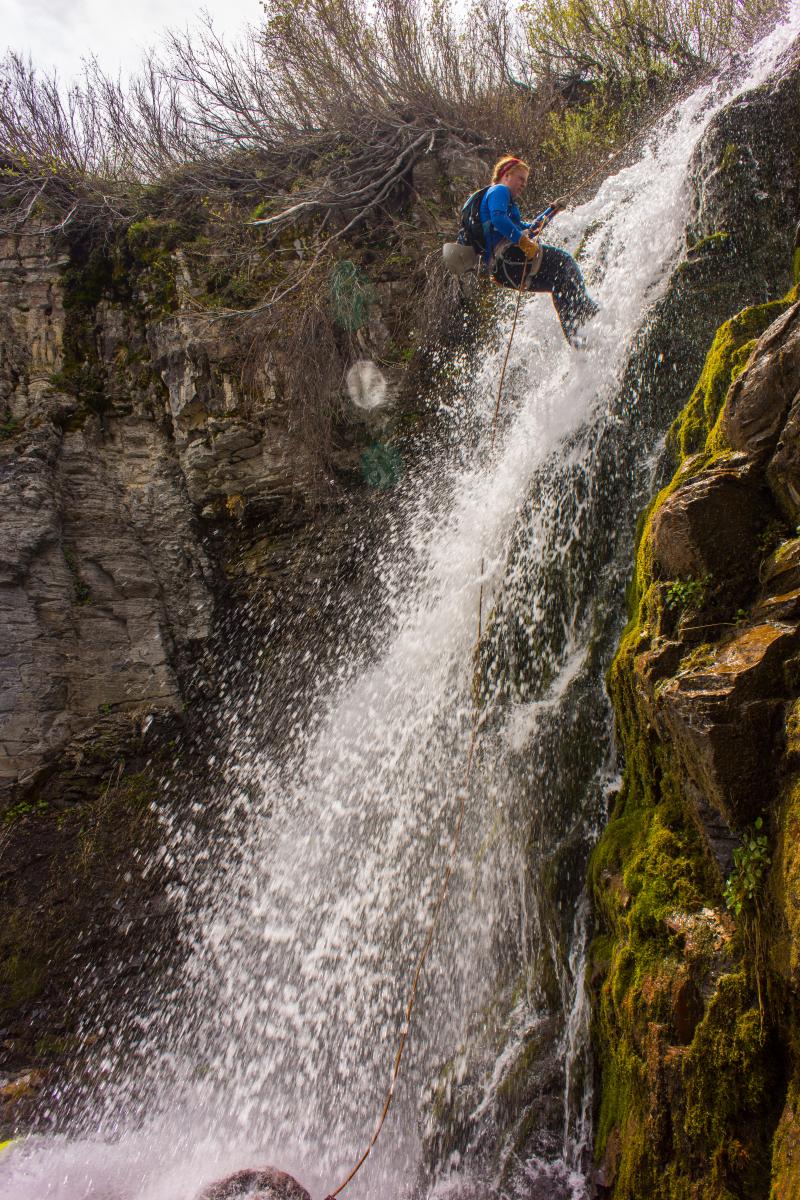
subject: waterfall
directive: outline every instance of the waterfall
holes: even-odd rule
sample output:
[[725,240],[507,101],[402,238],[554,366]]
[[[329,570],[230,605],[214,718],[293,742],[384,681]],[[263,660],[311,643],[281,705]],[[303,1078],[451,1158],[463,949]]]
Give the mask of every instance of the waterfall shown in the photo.
[[[497,347],[464,375],[451,421],[480,426],[478,443],[432,461],[399,484],[376,553],[378,582],[352,621],[381,624],[369,645],[314,671],[314,645],[301,647],[314,700],[231,698],[221,765],[228,780],[225,814],[211,842],[200,817],[166,827],[166,852],[181,866],[184,963],[167,977],[157,1019],[133,1012],[100,1070],[80,1137],[31,1138],[0,1161],[0,1178],[13,1199],[191,1200],[207,1182],[239,1167],[270,1162],[294,1174],[317,1197],[336,1187],[365,1147],[383,1103],[411,974],[448,855],[478,689],[484,712],[457,867],[426,971],[395,1103],[377,1149],[344,1195],[356,1200],[418,1196],[530,1195],[538,1179],[553,1196],[586,1196],[592,1106],[585,971],[590,919],[584,885],[587,858],[614,786],[612,721],[602,682],[619,629],[636,513],[648,493],[665,420],[644,397],[623,386],[653,307],[663,295],[682,251],[688,195],[687,166],[705,127],[724,103],[767,77],[800,25],[795,14],[754,48],[738,84],[708,83],[679,104],[654,127],[637,161],[606,179],[592,200],[556,218],[547,239],[579,253],[590,289],[602,305],[582,354],[566,346],[547,295],[524,300],[513,346],[495,453],[487,452],[497,383],[514,297],[505,303]],[[271,704],[288,729],[279,752],[265,752],[251,725],[269,718]],[[481,653],[474,655],[480,584],[485,594]],[[318,600],[334,608],[341,600],[331,592]]]

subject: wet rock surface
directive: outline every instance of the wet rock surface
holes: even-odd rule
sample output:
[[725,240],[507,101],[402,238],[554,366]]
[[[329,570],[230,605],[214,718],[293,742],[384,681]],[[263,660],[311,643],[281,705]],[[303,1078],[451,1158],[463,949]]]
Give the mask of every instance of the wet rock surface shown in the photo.
[[212,1185],[201,1193],[198,1200],[279,1200],[311,1200],[308,1192],[288,1174],[273,1167],[265,1167],[253,1169],[244,1169]]
[[787,413],[797,402],[800,389],[800,304],[795,304],[766,331],[754,349],[750,366],[734,382],[727,398],[720,431],[730,449],[742,451],[754,457],[773,453],[779,436],[786,446],[783,459],[796,462],[791,450],[793,446],[794,422],[787,428]]
[[[674,479],[672,462],[657,476],[667,487],[651,518],[643,549],[642,618],[630,636],[620,708],[635,714],[622,738],[638,803],[668,794],[657,818],[623,811],[591,869],[601,933],[589,969],[604,994],[596,1009],[595,1026],[614,1063],[601,1093],[597,1152],[599,1194],[635,1199],[674,1194],[661,1185],[669,1162],[697,1155],[689,1139],[672,1133],[668,1107],[680,1096],[683,1070],[695,1072],[694,1047],[719,981],[729,971],[731,930],[719,946],[714,930],[728,923],[720,886],[731,870],[743,823],[752,820],[779,776],[769,755],[780,755],[786,689],[780,662],[794,647],[794,620],[784,606],[756,612],[766,560],[791,532],[766,478],[764,457],[726,445],[706,451],[705,443],[730,387],[730,370],[741,371],[760,337],[788,310],[794,216],[800,209],[794,133],[789,144],[766,113],[797,113],[797,63],[787,59],[786,76],[725,110],[711,123],[694,156],[686,252],[664,296],[653,307],[624,371],[615,405],[634,412],[637,431],[653,430],[653,442],[693,395],[718,327],[745,306],[752,306],[724,343],[725,383],[710,380],[697,433]],[[490,1103],[480,1104],[480,1034],[454,1065],[446,1064],[425,1110],[437,1114],[425,1132],[426,1159],[434,1169],[454,1154],[463,1169],[502,1144],[501,1189],[510,1186],[514,1160],[558,1154],[564,1127],[556,1066],[551,1059],[557,1022],[540,1042],[534,1037],[506,1056]],[[529,567],[529,531],[522,517],[508,572],[481,645],[481,661],[528,697],[547,694],[550,661],[563,649],[562,629],[531,647],[528,616],[531,595],[557,599],[563,586],[560,562],[542,583],[541,548]],[[631,447],[610,432],[594,467],[602,484],[604,521],[590,524],[591,488],[579,477],[563,486],[563,506],[585,530],[581,563],[593,595],[572,597],[577,609],[603,609],[617,538],[625,536],[625,513],[630,509]],[[646,1172],[634,1173],[624,1133],[655,1148]],[[715,671],[705,645],[724,633],[743,635]],[[542,1176],[519,1184],[519,1194],[559,1195],[559,1184]],[[641,961],[629,946],[629,928],[647,931],[654,941]],[[584,869],[571,863],[572,873],[557,884],[564,910]],[[789,560],[774,572],[776,587],[792,582]],[[570,734],[560,730],[559,745],[546,752],[566,757]],[[625,1131],[630,1099],[643,1119]],[[705,909],[711,914],[694,935],[688,922]],[[547,965],[536,963],[544,991],[550,983]],[[634,1022],[630,1048],[619,1031]],[[649,748],[656,740],[665,749],[656,761]],[[775,357],[784,336],[772,329]],[[789,406],[781,400],[778,437]],[[593,626],[600,645],[603,617]]]
[[[800,648],[800,605],[796,585],[796,541],[785,537],[788,531],[772,479],[793,409],[789,399],[794,383],[783,393],[780,386],[796,351],[800,304],[793,304],[759,339],[749,364],[731,386],[721,416],[715,454],[696,455],[681,466],[671,487],[651,516],[646,535],[650,568],[651,604],[638,638],[635,668],[653,725],[667,738],[705,801],[733,829],[741,828],[763,811],[773,794],[782,744],[785,709],[798,684],[792,664]],[[766,555],[772,539],[781,540],[781,547]],[[737,443],[733,449],[725,441],[730,430]]]

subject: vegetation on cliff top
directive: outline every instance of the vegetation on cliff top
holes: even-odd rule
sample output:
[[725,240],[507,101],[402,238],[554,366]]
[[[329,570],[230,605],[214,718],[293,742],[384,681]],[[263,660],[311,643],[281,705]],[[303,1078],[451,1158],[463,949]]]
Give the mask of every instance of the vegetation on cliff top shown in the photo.
[[[576,185],[643,126],[678,87],[744,43],[780,8],[777,0],[705,0],[689,9],[676,1],[533,0],[518,11],[505,0],[464,8],[451,0],[386,0],[374,7],[363,0],[271,0],[262,23],[239,46],[226,45],[209,24],[192,34],[173,34],[126,89],[90,63],[83,80],[66,91],[12,54],[0,66],[0,233],[32,228],[64,234],[73,249],[73,277],[103,258],[109,278],[121,267],[149,319],[174,313],[227,330],[238,340],[242,384],[259,408],[277,361],[280,398],[323,479],[328,477],[346,371],[364,352],[364,333],[372,314],[367,302],[359,328],[339,319],[330,292],[346,267],[358,304],[379,285],[407,291],[406,312],[380,350],[380,367],[398,373],[434,365],[418,348],[464,336],[464,315],[457,287],[432,259],[464,198],[499,153],[512,150],[533,162],[531,205]],[[105,406],[104,382],[93,361],[90,320],[70,322],[66,367],[57,383],[100,412]],[[473,334],[482,320],[480,310],[468,313],[467,328]]]
[[703,0],[698,4],[584,0],[530,0],[519,14],[504,0],[464,9],[451,1],[390,0],[373,7],[360,0],[275,0],[265,5],[266,22],[238,47],[228,47],[208,24],[199,34],[171,34],[163,56],[151,55],[127,91],[90,64],[83,81],[63,95],[55,80],[43,78],[14,54],[0,68],[4,100],[0,121],[2,227],[14,229],[42,211],[55,224],[85,222],[102,227],[147,214],[151,202],[164,211],[205,206],[222,227],[246,214],[267,222],[270,236],[302,225],[316,254],[392,206],[393,196],[408,189],[412,169],[443,144],[491,154],[509,148],[533,158],[535,190],[578,179],[641,120],[651,118],[654,101],[676,83],[711,66],[752,37],[781,6],[773,0]]

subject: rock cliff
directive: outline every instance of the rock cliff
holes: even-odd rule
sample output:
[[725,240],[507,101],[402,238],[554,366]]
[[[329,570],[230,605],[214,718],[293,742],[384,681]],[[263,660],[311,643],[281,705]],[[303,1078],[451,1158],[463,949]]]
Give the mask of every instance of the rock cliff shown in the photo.
[[[336,486],[326,493],[318,454],[290,396],[288,352],[278,344],[250,370],[253,341],[214,311],[214,292],[249,283],[200,271],[195,263],[209,251],[206,233],[149,215],[108,246],[35,228],[0,245],[0,482],[7,533],[0,551],[3,643],[2,893],[7,919],[0,934],[3,1065],[18,1066],[71,1052],[77,1016],[70,1004],[73,981],[90,960],[109,994],[151,965],[170,916],[162,888],[140,865],[159,837],[151,806],[177,752],[188,776],[211,768],[176,744],[177,716],[195,704],[207,714],[223,637],[247,618],[264,634],[275,606],[311,608],[305,584],[331,565],[357,575],[366,556],[358,548],[345,555],[335,526],[353,489],[366,489],[363,454],[378,435],[401,445],[402,418],[418,418],[406,371],[421,293],[422,253],[451,222],[452,192],[477,180],[481,163],[430,162],[416,181],[435,213],[419,246],[415,213],[408,241],[377,259],[364,243],[348,247],[350,279],[372,272],[358,325],[326,344],[342,375],[357,356],[377,362],[400,399],[398,426],[388,431],[337,401],[325,431],[335,433],[324,463]],[[797,1049],[800,695],[800,493],[796,444],[800,419],[800,311],[796,289],[785,296],[790,223],[800,213],[798,64],[795,56],[774,82],[726,109],[703,140],[693,166],[686,254],[633,352],[621,386],[619,406],[639,406],[643,425],[661,430],[684,407],[668,438],[676,472],[647,513],[639,546],[631,619],[609,678],[625,763],[625,783],[590,867],[600,930],[592,951],[599,1108],[596,1145],[601,1191],[619,1198],[757,1196],[771,1175],[777,1200],[796,1200],[800,1147],[800,1055]],[[490,1134],[518,1155],[552,1151],[562,1116],[559,1074],[551,1059],[563,1013],[543,1025],[501,1082]],[[474,1135],[472,1080],[435,1098],[431,1165],[467,1148]],[[604,524],[582,584],[592,592],[610,544],[631,534],[617,522],[627,448],[608,439]],[[587,846],[569,843],[542,886],[581,889]],[[613,611],[598,623],[597,664],[620,625]],[[595,773],[606,710],[594,713],[597,742],[577,766]],[[551,894],[553,945],[570,937]],[[561,1002],[555,977],[543,970],[553,1012]],[[302,262],[301,240],[279,248]]]
[[591,863],[591,880],[602,931],[594,946],[595,1027],[600,1099],[597,1141],[600,1193],[616,1197],[797,1197],[800,1178],[798,1103],[797,794],[796,712],[800,693],[800,596],[796,430],[800,411],[800,307],[797,284],[782,300],[746,309],[720,327],[695,391],[669,434],[678,469],[648,510],[640,540],[629,623],[609,676],[625,767],[623,787]]
[[[107,230],[48,228],[41,214],[0,244],[0,480],[3,491],[2,607],[3,653],[0,808],[20,798],[74,736],[102,717],[182,709],[224,609],[241,606],[282,575],[288,558],[341,508],[349,492],[382,484],[362,458],[372,442],[401,437],[419,403],[415,390],[430,279],[421,258],[452,225],[452,198],[486,170],[480,159],[444,146],[415,169],[414,189],[390,201],[411,217],[400,236],[385,219],[348,240],[312,281],[317,293],[265,324],[257,307],[263,286],[277,274],[289,287],[306,269],[302,227],[276,240],[252,233],[244,266],[214,245],[215,219],[199,204],[177,221],[158,210],[168,201],[155,189],[139,219]],[[349,400],[345,375],[354,362],[366,363],[392,403],[376,414]],[[456,290],[437,278],[436,333],[457,313]],[[251,213],[236,210],[230,219],[239,230]],[[311,308],[315,323],[306,329],[296,317]]]
[[92,335],[113,379],[107,405],[92,404],[62,389],[70,311],[63,278],[70,259],[58,256],[50,238],[32,233],[0,244],[0,305],[2,309],[2,402],[6,415],[3,431],[1,480],[4,521],[0,599],[4,635],[2,700],[3,730],[2,787],[6,797],[18,783],[24,786],[74,735],[106,715],[179,708],[181,671],[196,647],[208,639],[213,609],[213,569],[201,544],[187,484],[164,423],[164,390],[134,315],[99,298]]

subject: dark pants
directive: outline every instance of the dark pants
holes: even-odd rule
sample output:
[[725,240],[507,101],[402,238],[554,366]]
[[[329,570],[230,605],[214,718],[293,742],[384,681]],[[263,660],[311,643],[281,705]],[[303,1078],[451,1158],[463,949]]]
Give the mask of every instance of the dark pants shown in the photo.
[[[565,335],[569,340],[580,326],[597,313],[599,307],[586,292],[583,276],[577,263],[567,251],[543,244],[543,255],[539,270],[533,275],[526,272],[524,290],[534,292],[550,292]],[[506,287],[519,289],[528,260],[519,248],[512,245],[507,248],[496,262],[493,274],[496,281]]]

